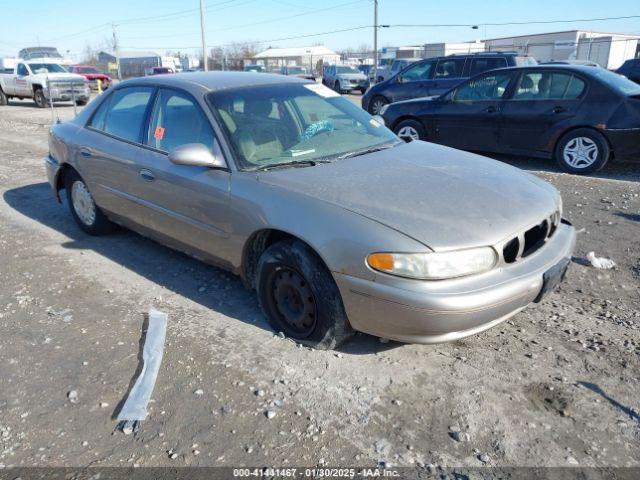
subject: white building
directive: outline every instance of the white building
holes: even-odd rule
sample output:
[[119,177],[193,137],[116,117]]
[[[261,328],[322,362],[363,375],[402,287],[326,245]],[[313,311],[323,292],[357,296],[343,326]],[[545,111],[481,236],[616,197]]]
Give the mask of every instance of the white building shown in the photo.
[[640,52],[638,43],[640,36],[579,30],[566,31],[498,38],[484,40],[486,51],[514,51],[534,57],[540,62],[545,62],[555,60],[591,60],[608,69],[618,69],[626,59],[635,58]]
[[324,65],[339,63],[340,59],[340,55],[324,46],[312,46],[309,47],[271,48],[257,54],[253,59],[256,63],[264,65],[266,70],[271,71],[278,70],[280,67],[297,65],[315,69],[319,61],[322,61]]
[[474,42],[458,43],[439,43],[425,44],[423,50],[422,58],[427,58],[457,54],[466,54],[485,51],[485,43],[478,41]]

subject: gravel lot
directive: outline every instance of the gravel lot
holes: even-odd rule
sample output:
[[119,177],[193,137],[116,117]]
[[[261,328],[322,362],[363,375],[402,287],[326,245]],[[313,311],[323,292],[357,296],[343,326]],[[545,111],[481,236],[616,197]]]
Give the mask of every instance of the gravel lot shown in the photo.
[[[0,466],[183,466],[187,465],[374,466],[380,463],[421,468],[433,466],[640,466],[640,164],[612,164],[597,176],[581,177],[559,173],[552,163],[529,159],[500,158],[552,182],[563,194],[566,215],[580,231],[576,256],[563,286],[538,307],[528,309],[495,329],[457,343],[433,346],[403,345],[359,334],[339,351],[315,352],[273,334],[259,310],[254,293],[244,290],[239,279],[124,230],[103,238],[89,238],[76,227],[65,206],[56,204],[46,183],[42,159],[47,151],[47,130],[52,114],[24,100],[0,108],[0,453]],[[134,436],[115,431],[115,415],[135,376],[146,311],[152,306],[169,314],[167,341],[149,417]],[[614,259],[618,266],[612,271],[597,270],[583,261],[588,251]],[[74,115],[72,106],[57,108],[62,119]],[[72,389],[78,393],[75,404],[67,396]]]

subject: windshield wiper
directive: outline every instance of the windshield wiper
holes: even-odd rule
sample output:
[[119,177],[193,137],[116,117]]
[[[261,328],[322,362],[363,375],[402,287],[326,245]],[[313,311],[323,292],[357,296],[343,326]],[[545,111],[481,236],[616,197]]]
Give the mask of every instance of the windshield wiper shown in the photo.
[[337,157],[338,160],[355,157],[388,149],[389,149],[394,147],[404,142],[394,142],[394,143],[382,145],[371,147],[364,149],[346,153]]
[[319,163],[325,163],[327,162],[312,160],[301,160],[297,161],[292,161],[280,163],[272,164],[265,165],[249,169],[247,171],[265,171],[278,168],[291,167],[296,167],[315,166]]

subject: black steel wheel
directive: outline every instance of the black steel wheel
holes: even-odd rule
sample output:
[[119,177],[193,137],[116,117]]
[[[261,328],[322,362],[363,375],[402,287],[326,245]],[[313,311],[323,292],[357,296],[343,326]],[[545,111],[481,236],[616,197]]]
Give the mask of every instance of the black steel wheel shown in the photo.
[[260,257],[257,274],[257,287],[260,304],[269,322],[276,332],[282,332],[287,336],[305,345],[319,349],[332,349],[346,340],[354,333],[349,324],[340,293],[332,275],[318,255],[307,245],[299,240],[287,239],[274,244],[267,248]]

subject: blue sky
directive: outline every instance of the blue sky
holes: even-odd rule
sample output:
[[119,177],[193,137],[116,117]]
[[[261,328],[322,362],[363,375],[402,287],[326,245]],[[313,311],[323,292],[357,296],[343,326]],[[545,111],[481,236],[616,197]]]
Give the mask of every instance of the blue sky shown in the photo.
[[[21,47],[40,44],[55,46],[62,52],[81,53],[86,45],[101,47],[111,35],[111,22],[116,23],[121,50],[148,49],[163,53],[168,49],[194,52],[200,43],[198,0],[110,0],[106,1],[74,0],[3,0],[0,36],[0,55],[15,55]],[[423,44],[428,42],[473,40],[484,36],[493,37],[574,29],[627,33],[640,33],[640,18],[591,22],[536,25],[482,26],[486,23],[579,19],[640,15],[640,2],[627,0],[537,0],[527,3],[529,8],[513,0],[380,0],[380,24],[477,24],[481,27],[476,31],[468,27],[424,28],[390,28],[380,30],[379,41],[380,46]],[[334,49],[372,45],[371,28],[300,39],[273,41],[281,38],[370,25],[373,20],[372,0],[206,0],[207,46],[225,45],[232,42],[272,40],[262,46],[302,46],[322,44]]]

